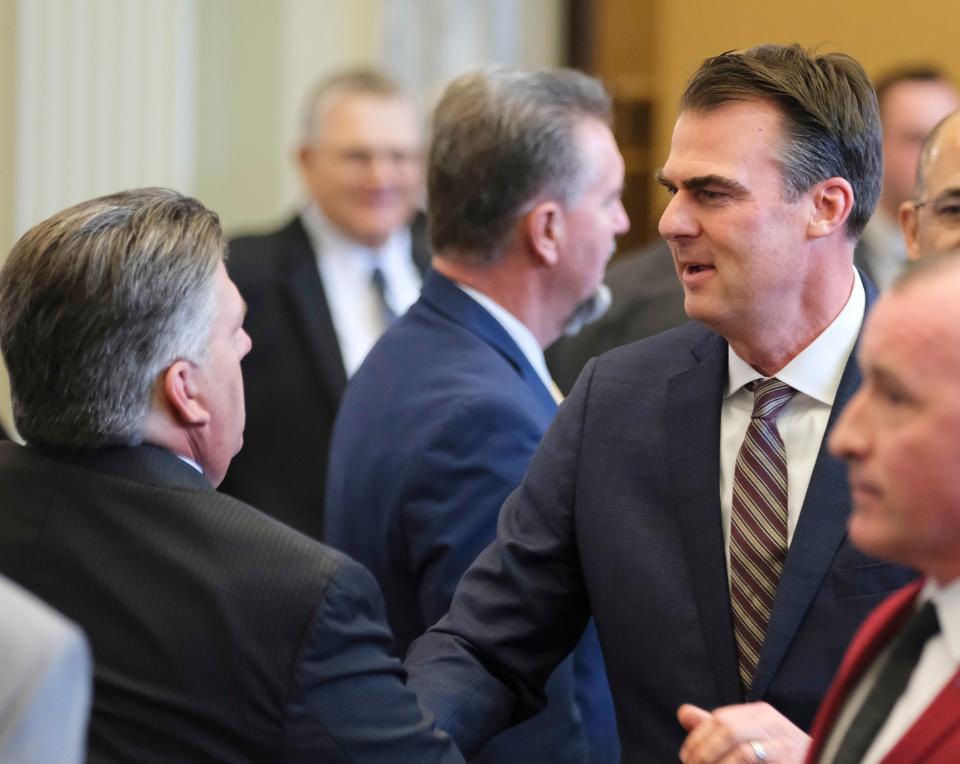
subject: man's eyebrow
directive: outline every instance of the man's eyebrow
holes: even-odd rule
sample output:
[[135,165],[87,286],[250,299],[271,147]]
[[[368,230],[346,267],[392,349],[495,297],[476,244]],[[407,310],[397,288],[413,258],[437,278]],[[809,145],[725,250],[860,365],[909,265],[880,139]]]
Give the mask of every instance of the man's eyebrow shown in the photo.
[[[707,188],[726,191],[738,195],[748,195],[748,191],[744,186],[732,179],[717,175],[705,175],[684,179],[679,182],[680,186],[687,190],[696,190]],[[656,181],[667,188],[677,187],[672,181],[663,175],[662,171],[656,171]]]

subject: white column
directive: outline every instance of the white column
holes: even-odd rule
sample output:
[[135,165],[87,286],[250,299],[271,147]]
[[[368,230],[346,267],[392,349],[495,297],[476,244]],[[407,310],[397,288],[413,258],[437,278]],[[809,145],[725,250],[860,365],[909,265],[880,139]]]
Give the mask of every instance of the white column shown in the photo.
[[189,193],[193,191],[196,124],[196,0],[19,0],[17,40],[14,225],[17,236],[35,223],[62,208],[87,198],[135,186],[162,185]]

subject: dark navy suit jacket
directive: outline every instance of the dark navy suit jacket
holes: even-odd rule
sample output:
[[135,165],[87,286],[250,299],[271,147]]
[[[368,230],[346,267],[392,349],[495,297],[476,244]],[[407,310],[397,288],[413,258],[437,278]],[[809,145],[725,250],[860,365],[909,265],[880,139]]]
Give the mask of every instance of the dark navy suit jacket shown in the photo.
[[[731,619],[719,495],[720,408],[727,371],[727,343],[700,324],[689,324],[610,352],[589,363],[534,456],[523,482],[501,509],[496,542],[486,549],[466,574],[446,618],[414,644],[407,658],[411,684],[467,756],[520,711],[535,712],[542,676],[567,654],[591,613],[596,620],[617,712],[624,761],[675,761],[685,733],[674,717],[678,706],[687,701],[708,708],[749,700],[765,700],[806,729],[856,627],[886,593],[907,581],[913,574],[863,555],[846,541],[849,493],[845,467],[821,448],[782,575],[756,677],[746,699],[741,691]],[[831,427],[861,379],[853,356],[846,366],[830,419]]]
[[[486,310],[446,278],[432,272],[425,281],[421,299],[381,339],[348,385],[333,432],[326,504],[326,541],[369,567],[381,585],[399,654],[404,654],[411,641],[445,614],[458,581],[475,557],[494,538],[497,514],[505,497],[520,483],[529,460],[557,410],[546,387],[510,336]],[[496,762],[581,761],[612,761],[618,754],[612,706],[594,631],[589,629],[574,662],[562,663],[546,686],[550,704],[541,716],[494,741],[480,758]],[[587,624],[579,625],[576,642]],[[580,674],[574,691],[574,671]]]

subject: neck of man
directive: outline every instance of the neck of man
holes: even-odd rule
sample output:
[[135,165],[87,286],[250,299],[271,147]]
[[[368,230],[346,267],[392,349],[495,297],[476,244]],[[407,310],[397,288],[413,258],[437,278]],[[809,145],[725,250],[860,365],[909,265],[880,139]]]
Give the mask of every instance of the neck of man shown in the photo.
[[758,315],[749,321],[742,321],[740,326],[718,327],[717,331],[724,336],[737,355],[766,377],[774,376],[818,337],[841,313],[851,295],[854,284],[852,249],[847,257],[839,260],[840,267],[827,268],[814,270],[819,276],[804,286],[799,297],[785,295],[780,299],[768,299],[765,304],[775,309],[764,315]]
[[484,294],[504,308],[528,328],[543,350],[559,338],[562,332],[562,320],[553,319],[550,304],[537,273],[523,256],[507,251],[495,263],[481,266],[468,264],[459,259],[438,255],[433,258],[432,267],[445,277]]

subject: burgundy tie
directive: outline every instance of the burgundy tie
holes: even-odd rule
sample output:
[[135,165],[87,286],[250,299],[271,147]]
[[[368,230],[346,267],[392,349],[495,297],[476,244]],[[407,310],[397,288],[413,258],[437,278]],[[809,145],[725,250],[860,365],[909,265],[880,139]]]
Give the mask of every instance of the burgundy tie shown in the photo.
[[751,688],[787,549],[787,473],[784,443],[776,427],[776,417],[795,393],[794,389],[776,379],[757,380],[747,387],[754,391],[754,409],[735,465],[730,540],[730,563],[731,597],[735,636],[738,648],[740,677],[745,693]]

